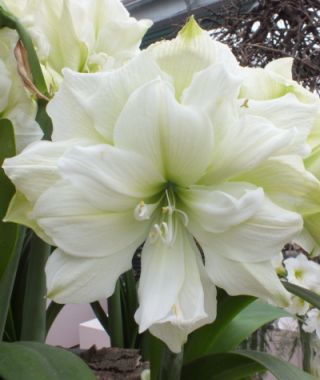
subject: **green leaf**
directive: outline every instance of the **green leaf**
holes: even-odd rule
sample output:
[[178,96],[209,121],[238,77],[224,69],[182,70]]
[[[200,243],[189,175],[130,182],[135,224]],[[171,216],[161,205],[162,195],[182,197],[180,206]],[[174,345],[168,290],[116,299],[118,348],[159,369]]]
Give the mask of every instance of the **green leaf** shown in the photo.
[[247,358],[253,360],[261,365],[275,376],[276,379],[281,380],[316,380],[313,376],[292,365],[277,358],[269,354],[261,352],[253,351],[238,351],[237,354]]
[[3,275],[0,280],[0,330],[0,340],[2,339],[7,319],[11,298],[12,293],[16,278],[16,275],[21,255],[22,247],[25,234],[25,228],[20,226],[19,228],[18,237],[15,244],[12,256],[9,262]]
[[138,331],[138,326],[134,319],[134,315],[138,307],[138,302],[136,286],[136,282],[132,270],[130,270],[123,274],[120,278],[120,286],[121,299],[123,322],[124,337],[125,347],[134,348],[136,347]]
[[228,328],[229,324],[241,310],[248,306],[252,302],[256,299],[252,297],[246,296],[227,296],[220,302],[218,302],[218,312],[216,320],[211,324],[205,326],[197,330],[190,335],[187,343],[185,346],[184,362],[186,363],[202,356],[210,352],[216,341],[223,332]]
[[282,283],[287,290],[291,293],[301,298],[320,310],[320,296],[317,294],[309,290],[299,286],[286,281],[282,281]]
[[[97,301],[90,303],[90,305],[96,317],[99,321],[102,326],[108,335],[110,335],[109,322],[108,316],[107,315],[102,307],[99,302],[100,301]],[[62,306],[64,305],[56,304],[53,302],[50,303],[57,306]]]
[[38,102],[38,109],[36,117],[36,120],[39,124],[44,134],[43,139],[46,140],[50,140],[51,138],[53,128],[51,119],[48,115],[46,111],[47,102],[43,99],[39,99]]
[[235,353],[222,353],[220,354],[215,354],[202,357],[185,365],[182,369],[181,380],[193,380],[197,379],[206,380],[235,380],[242,379],[245,377],[264,370],[264,367],[250,358],[240,356]]
[[150,361],[151,376],[151,380],[158,380],[158,376],[159,376],[162,359],[167,348],[166,348],[165,344],[161,340],[150,334],[148,330],[139,336],[142,338],[141,346],[141,350],[143,361]]
[[54,321],[64,306],[64,304],[60,304],[56,303],[53,301],[51,301],[46,311],[46,334],[48,333]]
[[282,309],[265,303],[259,300],[256,300],[241,311],[228,325],[216,338],[208,353],[227,352],[236,349],[243,340],[244,340],[260,327],[277,319],[283,317],[291,316],[292,315]]
[[315,380],[315,378],[292,365],[266,353],[253,351],[238,351],[230,353],[221,353],[204,356],[185,365],[182,370],[181,380],[192,380],[196,379],[207,380],[237,380],[264,370],[268,370],[274,375],[277,380]]
[[94,380],[96,379],[92,372],[82,360],[71,353],[65,350],[34,342],[28,342],[6,343],[2,342],[0,345],[0,377],[6,380],[37,380],[68,380],[72,379],[83,380]]
[[37,235],[33,234],[31,238],[30,250],[28,259],[25,289],[23,304],[21,331],[20,339],[32,341],[44,342],[46,333],[46,291],[45,264],[49,256],[50,250],[50,246],[41,240]]
[[5,174],[2,165],[5,158],[14,156],[16,151],[15,146],[15,141],[13,127],[10,121],[6,119],[1,119],[0,122],[0,195],[0,250],[1,254],[0,267],[0,280],[4,273],[8,263],[12,255],[17,237],[17,225],[12,223],[6,223],[2,222],[5,215],[11,199],[15,192],[15,188],[9,179]]
[[164,347],[160,368],[157,379],[160,380],[176,380],[181,378],[181,374],[183,359],[183,350],[179,353],[172,353],[167,346]]
[[111,345],[114,347],[124,347],[123,323],[123,312],[121,303],[120,280],[119,278],[116,284],[115,290],[111,297],[108,298],[108,311],[109,317],[110,335]]
[[1,119],[0,122],[0,205],[0,251],[1,253],[0,268],[0,339],[2,339],[8,313],[10,301],[19,261],[24,233],[24,229],[20,228],[15,224],[2,222],[11,199],[15,191],[14,187],[3,171],[2,166],[4,159],[15,155],[15,143],[13,127],[10,121],[6,119]]

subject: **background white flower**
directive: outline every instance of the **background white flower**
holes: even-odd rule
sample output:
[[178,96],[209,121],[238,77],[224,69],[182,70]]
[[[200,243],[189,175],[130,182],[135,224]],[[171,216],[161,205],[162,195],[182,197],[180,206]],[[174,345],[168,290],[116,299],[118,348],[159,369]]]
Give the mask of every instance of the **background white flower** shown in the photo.
[[55,92],[62,81],[61,70],[65,67],[81,72],[88,72],[112,69],[120,66],[138,52],[141,39],[146,31],[152,24],[150,20],[142,20],[138,21],[131,17],[120,0],[29,0],[4,0],[5,4],[19,18],[31,35],[41,63],[47,83],[51,92]]
[[303,254],[300,254],[296,257],[287,258],[284,262],[285,267],[287,271],[287,276],[288,281],[299,286],[306,288],[314,292],[319,293],[320,291],[320,265],[310,260]]

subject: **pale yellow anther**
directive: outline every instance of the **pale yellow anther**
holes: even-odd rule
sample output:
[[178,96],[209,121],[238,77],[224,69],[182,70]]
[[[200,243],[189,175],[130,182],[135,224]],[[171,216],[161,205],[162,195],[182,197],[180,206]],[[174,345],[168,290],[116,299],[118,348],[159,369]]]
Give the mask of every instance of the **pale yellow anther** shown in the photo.
[[177,309],[176,305],[174,304],[171,309],[172,309],[172,313],[177,317],[178,316]]

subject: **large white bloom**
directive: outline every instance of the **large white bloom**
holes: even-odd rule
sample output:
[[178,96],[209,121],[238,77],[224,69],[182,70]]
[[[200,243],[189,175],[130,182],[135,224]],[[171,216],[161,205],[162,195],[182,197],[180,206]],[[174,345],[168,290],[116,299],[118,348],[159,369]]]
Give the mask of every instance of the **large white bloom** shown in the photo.
[[138,52],[141,39],[146,31],[152,24],[149,20],[138,21],[130,16],[120,0],[4,0],[7,7],[19,17],[31,35],[37,51],[50,90],[54,92],[62,81],[61,70],[65,67],[81,72],[88,72],[104,70],[119,67]]
[[[216,286],[222,287],[231,295],[248,294],[287,305],[289,296],[279,281],[271,263],[272,258],[302,229],[302,219],[298,213],[305,195],[319,190],[317,179],[304,170],[300,155],[306,148],[306,130],[311,130],[313,108],[291,108],[292,98],[286,98],[270,108],[278,111],[269,116],[270,102],[260,102],[253,110],[238,96],[243,79],[237,62],[227,47],[214,41],[191,20],[174,40],[156,44],[121,68],[109,73],[81,74],[66,70],[64,82],[48,108],[54,127],[53,142],[39,142],[28,147],[21,155],[5,161],[5,171],[15,184],[18,191],[6,218],[32,226],[40,235],[58,247],[47,263],[47,283],[49,296],[58,302],[88,302],[112,295],[117,277],[130,268],[134,250],[144,243],[142,254],[142,270],[139,286],[140,305],[135,316],[141,331],[148,329],[166,342],[172,351],[178,352],[191,331],[216,318]],[[283,175],[293,184],[289,189],[283,185]],[[298,121],[304,133],[298,129]]]
[[30,143],[41,138],[42,132],[39,126],[35,121],[37,107],[35,102],[27,92],[18,73],[16,59],[15,61],[14,50],[18,40],[18,36],[16,32],[7,28],[0,29],[0,118],[9,119],[13,124],[16,140],[17,151],[19,152]]

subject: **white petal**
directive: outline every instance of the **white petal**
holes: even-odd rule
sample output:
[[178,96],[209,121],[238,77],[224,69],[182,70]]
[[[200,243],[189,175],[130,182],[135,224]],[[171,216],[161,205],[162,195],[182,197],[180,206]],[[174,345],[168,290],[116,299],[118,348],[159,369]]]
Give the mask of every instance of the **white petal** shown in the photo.
[[161,41],[152,45],[148,48],[155,57],[161,68],[170,75],[174,84],[176,97],[179,99],[184,89],[190,85],[193,75],[214,63],[217,64],[221,63],[233,69],[237,68],[238,64],[230,49],[225,45],[213,40],[206,31],[201,29],[193,18],[190,18],[188,22],[179,33],[175,39],[168,41]]
[[[319,256],[320,254],[320,247],[310,233],[306,227],[304,227],[300,234],[294,237],[293,242],[302,247],[305,251],[309,253],[314,257]],[[304,220],[304,221],[306,225],[306,220]],[[318,218],[320,215],[319,213]],[[318,236],[317,232],[316,235]]]
[[44,232],[37,223],[35,219],[31,217],[32,213],[33,207],[32,203],[28,201],[22,193],[16,191],[16,193],[11,200],[6,214],[4,220],[6,222],[12,222],[23,225],[27,227],[32,229],[40,238],[50,245],[55,245],[52,241]]
[[283,57],[285,58],[276,59],[272,61],[266,65],[266,70],[277,74],[287,79],[292,80],[292,74],[293,58],[289,57]]
[[199,243],[204,250],[212,251],[212,255],[220,255],[228,259],[240,262],[256,262],[256,263],[270,259],[280,251],[286,243],[290,242],[293,237],[302,229],[303,223],[300,215],[286,210],[279,207],[266,198],[265,198],[260,207],[251,218],[246,221],[234,226],[220,234],[207,232],[195,221],[190,216],[190,222],[188,227]]
[[311,154],[304,160],[305,167],[306,167],[308,171],[312,172],[316,177],[316,178],[320,179],[320,145],[319,145],[313,149]]
[[113,142],[113,130],[117,119],[130,94],[137,88],[148,81],[161,75],[161,71],[147,54],[142,54],[123,67],[115,71],[108,73],[82,74],[73,72],[69,70],[64,70],[64,80],[59,91],[48,105],[47,110],[53,121],[53,140],[56,141],[77,137],[97,143],[101,143],[105,141],[109,142]]
[[211,165],[206,175],[201,179],[200,183],[211,185],[240,174],[240,173],[256,167],[272,155],[276,155],[282,147],[287,146],[293,135],[293,131],[277,128],[267,119],[256,116],[248,115],[242,118],[229,129],[222,140],[217,140]]
[[[80,72],[86,60],[88,52],[87,47],[79,39],[73,20],[72,13],[72,9],[70,6],[70,1],[63,1],[62,4],[61,11],[57,14],[56,6],[52,3],[49,7],[50,2],[46,1],[47,2],[38,2],[37,7],[45,12],[44,14],[37,14],[36,19],[37,21],[42,27],[43,34],[47,37],[50,45],[50,52],[48,56],[48,63],[54,70],[60,74],[63,68],[66,67]],[[64,28],[57,28],[57,25],[64,25]]]
[[165,342],[172,352],[180,352],[182,346],[187,340],[188,334],[204,325],[212,322],[216,317],[216,289],[209,279],[204,269],[200,254],[192,238],[188,237],[190,248],[185,250],[185,279],[182,287],[174,306],[164,318],[150,327],[150,332]]
[[202,228],[209,232],[216,232],[214,233],[224,232],[232,226],[245,222],[255,214],[261,206],[264,199],[264,194],[262,188],[257,188],[245,183],[226,183],[225,185],[214,188],[195,186],[185,190],[179,190],[179,196],[188,209],[187,214],[193,219],[194,223],[198,223]]
[[209,116],[214,128],[215,137],[218,141],[226,134],[226,130],[228,126],[233,124],[238,116],[239,108],[236,101],[238,97],[242,78],[239,73],[226,69],[225,65],[218,64],[209,66],[207,69],[195,74],[189,87],[185,89],[182,96],[181,103],[187,105],[196,106],[204,109]]
[[73,141],[67,141],[58,143],[54,143],[46,141],[42,141],[31,144],[23,152],[16,156],[5,160],[3,166],[3,167],[7,175],[15,185],[17,189],[23,193],[30,202],[35,202],[43,192],[60,178],[57,169],[57,161],[63,153],[73,145]]
[[174,243],[169,246],[163,243],[161,239],[151,243],[152,239],[148,238],[142,250],[141,269],[141,274],[138,293],[140,305],[135,315],[135,319],[139,325],[139,331],[142,332],[158,321],[162,319],[170,312],[176,301],[185,279],[185,271],[184,258],[185,250],[190,249],[190,244],[186,234],[182,229],[182,226],[175,219],[176,237]]
[[185,106],[178,103],[174,97],[171,85],[159,79],[147,84],[136,91],[130,98],[119,118],[115,131],[115,145],[120,147],[140,153],[153,163],[165,176],[168,181],[184,185],[195,182],[205,170],[212,154],[213,138],[212,126],[206,114],[197,108]]
[[82,257],[101,257],[111,255],[132,245],[138,247],[145,239],[149,226],[149,222],[145,221],[136,221],[133,210],[117,213],[107,212],[101,209],[94,207],[78,190],[67,183],[60,182],[55,185],[50,187],[39,199],[36,203],[32,215],[43,229],[51,238],[57,247],[72,255]]
[[250,295],[264,299],[271,302],[275,302],[283,306],[288,306],[288,302],[290,298],[290,294],[285,289],[278,278],[274,269],[269,261],[263,261],[256,263],[237,262],[220,256],[219,253],[208,250],[205,250],[206,268],[208,274],[211,279],[217,286],[222,288],[227,291],[230,295]]
[[97,145],[89,147],[75,147],[60,159],[59,164],[60,173],[65,179],[69,181],[96,207],[103,210],[114,211],[122,211],[134,208],[141,200],[145,200],[160,191],[164,180],[154,167],[140,155],[136,153],[118,149],[107,145]]
[[317,107],[314,105],[302,103],[291,93],[279,98],[263,101],[248,100],[246,107],[241,108],[244,114],[248,114],[260,116],[266,118],[272,122],[277,128],[290,129],[296,131],[296,136],[290,145],[282,149],[281,153],[289,154],[294,153],[305,156],[310,152],[310,148],[307,143],[307,138],[314,124],[317,113]]
[[311,214],[304,217],[304,222],[305,228],[318,245],[319,247],[320,245],[320,233],[319,235],[320,227],[320,212],[316,212],[313,214]]
[[111,62],[116,63],[116,67],[138,52],[141,39],[147,30],[153,23],[149,20],[137,20],[131,17],[121,1],[107,0],[69,0],[72,6],[73,18],[75,26],[82,41],[85,41],[91,54],[88,60],[91,60],[92,56],[96,53],[105,55],[106,61],[107,67],[115,68]]
[[296,95],[299,100],[303,102],[310,103],[318,102],[318,96],[312,93],[300,85],[295,81],[291,79],[292,62],[292,58],[282,58],[269,63],[264,69],[260,68],[250,68],[246,67],[241,69],[245,77],[245,79],[241,89],[241,93],[240,97],[244,98],[260,100],[267,100],[281,97],[288,93],[292,93]]
[[242,181],[247,181],[263,188],[265,192],[273,201],[281,206],[300,213],[304,215],[320,211],[320,182],[309,172],[305,169],[301,158],[297,156],[280,156],[275,158],[271,158],[266,161],[253,170],[243,174],[236,179]]
[[121,274],[130,269],[131,265],[131,260],[135,249],[131,247],[121,251],[117,252],[107,257],[99,258],[80,258],[69,255],[58,249],[53,252],[47,261],[46,268],[47,285],[48,297],[59,303],[88,303],[111,296],[114,290],[117,279]]

